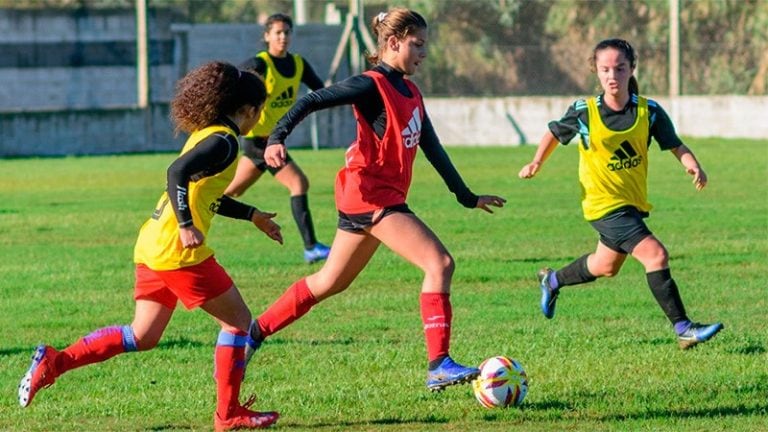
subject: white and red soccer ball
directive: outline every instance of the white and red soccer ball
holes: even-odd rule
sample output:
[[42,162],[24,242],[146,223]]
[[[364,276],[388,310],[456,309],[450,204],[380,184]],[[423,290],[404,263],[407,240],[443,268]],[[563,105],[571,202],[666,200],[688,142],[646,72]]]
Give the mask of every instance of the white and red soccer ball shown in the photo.
[[528,389],[528,382],[527,375],[521,364],[515,360],[504,356],[497,356],[486,359],[479,365],[480,375],[472,383],[475,396],[480,404],[487,408],[501,408],[520,405],[526,396]]

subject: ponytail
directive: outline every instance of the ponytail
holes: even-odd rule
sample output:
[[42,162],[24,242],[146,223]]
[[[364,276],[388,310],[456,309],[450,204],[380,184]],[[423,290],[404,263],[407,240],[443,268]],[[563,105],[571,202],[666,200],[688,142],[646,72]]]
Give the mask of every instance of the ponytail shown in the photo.
[[638,82],[635,76],[633,75],[632,75],[629,80],[628,88],[630,95],[632,94],[639,95],[639,87]]

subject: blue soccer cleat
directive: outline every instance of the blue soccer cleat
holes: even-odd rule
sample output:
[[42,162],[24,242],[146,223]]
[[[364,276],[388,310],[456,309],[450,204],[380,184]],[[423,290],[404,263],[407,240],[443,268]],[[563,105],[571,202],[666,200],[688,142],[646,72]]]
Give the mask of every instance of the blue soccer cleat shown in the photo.
[[550,275],[555,271],[550,268],[542,268],[537,274],[540,281],[540,287],[542,294],[540,304],[542,312],[547,319],[554,318],[556,302],[559,292],[559,291],[552,288],[550,282]]
[[322,243],[316,243],[312,248],[304,250],[304,260],[308,263],[313,263],[325,260],[327,259],[330,252],[330,248]]
[[678,335],[678,342],[681,349],[685,350],[693,347],[700,343],[705,342],[715,336],[718,332],[724,328],[723,323],[706,324],[692,323],[690,327],[682,334]]
[[437,368],[428,371],[428,375],[426,385],[429,390],[435,392],[442,391],[448,386],[470,382],[476,378],[480,372],[478,368],[472,367],[466,367],[455,362],[447,355]]

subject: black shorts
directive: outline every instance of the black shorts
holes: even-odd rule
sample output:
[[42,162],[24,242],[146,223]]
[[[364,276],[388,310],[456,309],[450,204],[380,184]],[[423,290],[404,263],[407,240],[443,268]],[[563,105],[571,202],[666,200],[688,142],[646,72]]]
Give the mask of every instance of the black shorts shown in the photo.
[[628,206],[617,209],[597,220],[590,222],[592,226],[600,235],[600,242],[609,248],[617,252],[624,254],[630,254],[637,244],[652,233],[643,220],[650,215],[647,213],[641,212],[636,208],[632,206]]
[[[273,175],[283,168],[274,168],[267,165],[264,159],[264,155],[267,144],[267,137],[240,137],[240,146],[245,156],[249,158],[260,171],[268,171]],[[286,163],[292,162],[291,156],[286,151]]]
[[362,233],[368,228],[379,222],[385,217],[393,213],[404,213],[413,214],[406,203],[393,206],[386,207],[382,210],[377,212],[371,212],[359,214],[347,214],[340,211],[338,213],[339,217],[338,226],[340,230],[352,233]]

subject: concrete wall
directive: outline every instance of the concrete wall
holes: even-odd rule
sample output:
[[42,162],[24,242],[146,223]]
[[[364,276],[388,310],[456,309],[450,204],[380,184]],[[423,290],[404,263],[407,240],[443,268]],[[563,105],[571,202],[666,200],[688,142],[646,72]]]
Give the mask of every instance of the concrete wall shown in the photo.
[[[168,104],[154,102],[151,117],[151,128],[147,130],[143,111],[133,108],[91,109],[75,109],[62,111],[26,111],[0,114],[0,156],[17,156],[118,153],[144,151],[174,151],[180,149],[184,136],[173,137],[171,124],[168,119]],[[507,98],[426,98],[425,105],[443,145],[494,146],[511,146],[523,144],[536,144],[546,129],[548,122],[561,117],[575,97],[511,97]],[[675,99],[655,98],[672,117],[680,136],[768,139],[768,123],[765,111],[768,106],[768,97],[717,96],[713,97],[685,96]],[[346,147],[354,137],[354,123],[350,108],[343,107],[317,115],[320,147]],[[308,118],[291,138],[289,145],[309,146],[309,130],[312,120]],[[150,137],[148,141],[144,139],[145,132]]]
[[183,137],[174,137],[168,119],[169,108],[167,104],[153,104],[149,113],[143,110],[126,108],[114,109],[92,109],[82,110],[21,112],[0,115],[0,156],[9,157],[32,156],[50,156],[169,151],[179,151],[183,143]]
[[[517,145],[529,143],[537,143],[545,131],[549,121],[561,118],[569,106],[578,97],[508,97],[504,98],[427,98],[425,102],[427,111],[443,144],[479,146],[496,145]],[[677,98],[661,97],[651,97],[665,109],[675,123],[678,134],[685,137],[711,137],[768,139],[768,96],[682,96]]]
[[[80,109],[126,107],[135,105],[137,100],[136,45],[135,39],[136,27],[135,18],[131,11],[119,10],[88,10],[67,13],[44,9],[27,11],[11,10],[0,10],[0,76],[0,112],[12,112],[32,110]],[[176,73],[173,61],[173,36],[169,28],[174,16],[167,12],[154,12],[150,14],[151,82],[150,94],[153,101],[166,102],[170,100]]]
[[[0,88],[0,113],[10,113],[24,111],[50,110],[89,109],[98,107],[107,108],[131,107],[137,104],[136,75],[136,68],[94,67],[82,68],[49,68],[45,69],[11,70],[0,69],[0,82],[5,83]],[[175,73],[171,66],[153,67],[150,91],[152,102],[167,103],[172,92]]]

